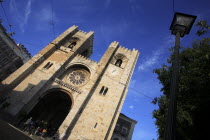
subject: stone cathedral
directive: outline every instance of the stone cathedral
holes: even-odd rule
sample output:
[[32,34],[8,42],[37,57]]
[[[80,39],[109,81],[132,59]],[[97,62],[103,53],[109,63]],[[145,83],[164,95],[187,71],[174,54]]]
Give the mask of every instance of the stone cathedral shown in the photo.
[[0,86],[0,105],[4,112],[10,115],[11,118],[16,122],[20,121],[23,114],[35,120],[44,120],[48,122],[48,125],[54,127],[57,131],[61,139],[66,140],[110,140],[119,115],[128,90],[128,86],[138,58],[139,53],[136,49],[130,50],[120,46],[117,41],[112,42],[98,63],[89,59],[93,49],[93,45],[94,33],[91,31],[87,33],[80,30],[79,31],[77,26],[72,26],[48,45],[21,67],[2,82]]

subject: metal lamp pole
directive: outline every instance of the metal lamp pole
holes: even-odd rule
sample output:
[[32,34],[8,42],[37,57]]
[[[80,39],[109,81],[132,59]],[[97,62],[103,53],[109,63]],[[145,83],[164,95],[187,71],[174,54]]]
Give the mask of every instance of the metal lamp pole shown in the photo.
[[196,18],[196,16],[180,13],[176,12],[173,19],[172,23],[170,27],[171,33],[176,36],[174,51],[174,55],[172,58],[172,73],[171,77],[170,90],[169,101],[167,117],[167,122],[164,137],[165,140],[176,140],[176,132],[175,134],[176,128],[176,110],[177,106],[176,101],[176,95],[178,91],[178,86],[179,68],[179,55],[180,41],[180,37],[184,37],[185,34],[189,34],[189,33],[194,22]]
[[174,51],[174,57],[172,61],[172,73],[170,89],[169,104],[168,108],[167,121],[165,133],[164,138],[165,136],[165,140],[175,140],[176,138],[175,134],[176,118],[176,95],[178,87],[178,83],[179,67],[179,57],[180,39],[180,33],[178,32],[177,31],[176,36]]

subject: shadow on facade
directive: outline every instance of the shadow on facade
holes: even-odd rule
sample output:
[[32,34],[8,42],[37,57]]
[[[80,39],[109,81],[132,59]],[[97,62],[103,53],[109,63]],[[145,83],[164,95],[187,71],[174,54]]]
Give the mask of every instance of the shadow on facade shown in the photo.
[[[33,135],[45,137],[51,137],[55,136],[59,137],[57,131],[60,126],[65,119],[69,112],[72,106],[72,100],[70,96],[64,90],[60,89],[56,89],[46,90],[50,87],[44,86],[50,84],[45,82],[43,79],[38,85],[34,85],[30,84],[23,90],[25,91],[12,91],[12,94],[19,94],[19,96],[22,96],[21,100],[23,101],[25,99],[30,96],[33,96],[29,94],[35,93],[35,94],[22,108],[16,116],[12,116],[11,114],[7,113],[7,110],[12,108],[15,105],[10,105],[11,97],[12,99],[10,89],[8,91],[9,85],[4,85],[1,83],[0,87],[4,87],[0,89],[5,89],[0,91],[0,95],[4,95],[0,97],[0,119],[13,125],[17,127],[24,132],[28,134]],[[33,91],[36,90],[36,87],[42,87],[36,92]],[[43,83],[45,83],[45,84],[43,87]],[[45,92],[42,91],[47,91]]]

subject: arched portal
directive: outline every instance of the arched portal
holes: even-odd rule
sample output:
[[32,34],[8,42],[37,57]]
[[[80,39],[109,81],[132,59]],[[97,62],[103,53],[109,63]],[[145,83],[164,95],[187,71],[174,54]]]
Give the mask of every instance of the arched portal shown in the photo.
[[61,90],[53,90],[48,92],[41,98],[40,98],[38,102],[28,115],[28,117],[32,117],[32,120],[35,121],[41,122],[45,122],[46,128],[54,129],[56,132],[68,114],[70,110],[72,105],[72,101],[69,95],[65,92]]

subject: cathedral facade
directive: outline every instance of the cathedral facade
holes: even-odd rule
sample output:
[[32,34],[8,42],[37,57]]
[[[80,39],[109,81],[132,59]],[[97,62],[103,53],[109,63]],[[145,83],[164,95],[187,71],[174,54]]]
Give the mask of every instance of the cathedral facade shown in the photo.
[[1,100],[0,105],[3,111],[11,115],[15,121],[19,121],[23,115],[31,117],[35,120],[43,120],[48,122],[48,125],[55,128],[59,134],[59,137],[63,139],[74,140],[78,139],[81,140],[96,140],[111,139],[113,131],[128,90],[128,86],[138,58],[139,53],[136,49],[130,50],[121,46],[120,46],[118,42],[112,42],[98,63],[88,58],[92,54],[94,34],[92,31],[87,33],[79,30],[77,26],[72,26],[48,45],[21,67],[2,82],[0,86],[0,96]]

